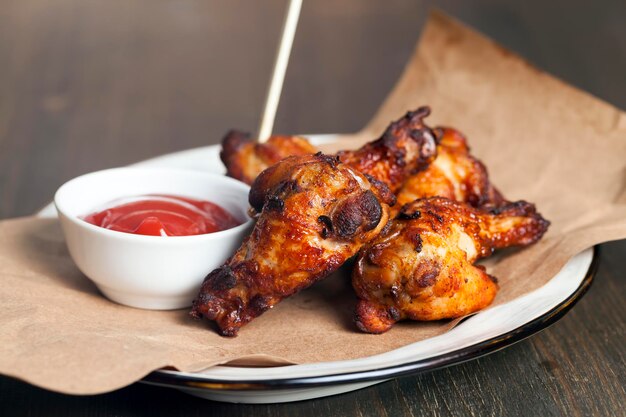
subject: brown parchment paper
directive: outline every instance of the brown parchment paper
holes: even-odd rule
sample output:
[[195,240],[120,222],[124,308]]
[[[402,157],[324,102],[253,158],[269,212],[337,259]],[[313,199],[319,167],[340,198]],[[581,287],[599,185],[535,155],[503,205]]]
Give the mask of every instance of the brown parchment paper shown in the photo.
[[[475,153],[487,163],[494,181],[509,199],[532,200],[553,225],[542,242],[525,250],[509,253],[492,264],[490,272],[500,279],[501,289],[494,303],[501,304],[544,285],[574,254],[597,243],[626,237],[626,115],[619,110],[536,69],[498,45],[441,14],[432,14],[418,45],[399,82],[367,127],[336,147],[346,148],[377,137],[391,120],[420,105],[429,103],[434,111],[429,124],[456,126],[467,135]],[[189,320],[185,310],[165,312],[146,311],[118,305],[106,300],[76,268],[69,257],[56,219],[24,218],[0,222],[0,372],[55,391],[78,394],[105,392],[130,384],[151,371],[168,365],[188,372],[237,359],[239,363],[270,365],[351,359],[380,353],[445,332],[451,323],[401,323],[384,335],[368,335],[357,332],[351,322],[355,300],[346,279],[347,268],[287,301],[243,328],[237,339],[219,337],[206,323]]]

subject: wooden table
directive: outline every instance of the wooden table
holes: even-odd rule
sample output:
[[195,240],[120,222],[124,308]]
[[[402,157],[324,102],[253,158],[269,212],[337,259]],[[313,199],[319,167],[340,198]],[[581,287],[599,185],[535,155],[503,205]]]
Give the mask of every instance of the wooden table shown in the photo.
[[[31,214],[48,201],[61,183],[84,172],[125,164],[172,151],[216,143],[228,128],[255,129],[260,112],[286,1],[136,0],[132,1],[8,0],[0,8],[0,219]],[[307,415],[624,415],[626,375],[624,352],[626,241],[601,245],[599,269],[593,287],[581,302],[558,324],[522,343],[473,362],[417,376],[404,378],[348,394],[312,401],[280,405],[254,406],[213,403],[168,390],[138,384],[101,396],[73,397],[48,392],[8,378],[0,378],[0,415],[92,416]],[[306,1],[276,125],[280,132],[348,132],[357,130],[368,120],[399,74],[417,38],[430,6],[440,7],[525,56],[540,67],[622,108],[626,108],[626,8],[621,0],[597,2],[576,1],[524,2],[486,0],[466,2],[327,0]]]

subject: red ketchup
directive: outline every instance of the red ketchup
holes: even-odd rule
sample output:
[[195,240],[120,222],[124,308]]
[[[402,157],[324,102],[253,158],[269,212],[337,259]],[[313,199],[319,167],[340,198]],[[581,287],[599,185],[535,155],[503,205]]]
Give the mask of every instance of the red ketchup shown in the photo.
[[145,195],[117,200],[111,203],[113,207],[87,215],[82,219],[90,223],[111,230],[135,234],[158,236],[185,236],[211,233],[235,227],[241,223],[219,205],[210,202],[170,195]]

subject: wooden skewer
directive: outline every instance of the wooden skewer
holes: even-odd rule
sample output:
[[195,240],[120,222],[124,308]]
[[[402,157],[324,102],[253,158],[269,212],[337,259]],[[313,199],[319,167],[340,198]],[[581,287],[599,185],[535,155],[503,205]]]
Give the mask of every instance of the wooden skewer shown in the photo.
[[302,0],[290,0],[288,9],[284,23],[281,40],[276,57],[272,76],[266,99],[263,113],[257,136],[259,142],[264,142],[268,140],[271,135],[279,102],[286,71],[298,22],[302,4]]

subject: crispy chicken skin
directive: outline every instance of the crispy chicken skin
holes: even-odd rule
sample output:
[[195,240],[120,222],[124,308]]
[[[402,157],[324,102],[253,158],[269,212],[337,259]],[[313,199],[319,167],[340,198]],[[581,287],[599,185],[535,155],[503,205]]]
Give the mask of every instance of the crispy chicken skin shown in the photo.
[[337,154],[342,162],[351,166],[363,173],[385,183],[395,194],[408,177],[427,167],[435,159],[437,152],[437,143],[439,138],[435,131],[424,124],[424,118],[430,114],[430,108],[425,106],[409,112],[399,120],[392,122],[380,138],[367,144],[355,151],[341,151]]
[[[336,157],[321,154],[289,157],[263,172],[253,185],[251,195],[260,198],[261,212],[251,234],[233,256],[222,266],[210,273],[203,282],[199,295],[194,301],[191,316],[198,318],[205,317],[216,322],[222,335],[235,336],[241,327],[282,300],[332,273],[359,250],[361,246],[377,236],[389,219],[389,206],[395,199],[384,184],[369,181],[366,176],[339,161]],[[266,186],[261,193],[256,188],[262,185]]]
[[400,320],[407,319],[428,321],[461,317],[487,307],[493,300],[497,291],[496,280],[485,272],[484,268],[473,264],[476,260],[490,255],[494,250],[511,246],[527,246],[539,240],[550,225],[535,209],[534,205],[523,201],[508,203],[490,210],[475,209],[466,204],[439,197],[418,199],[404,206],[396,219],[391,221],[380,236],[364,247],[360,253],[353,274],[353,286],[359,298],[355,318],[358,329],[371,333],[384,333]]
[[[253,183],[249,195],[249,202],[251,206],[253,215],[261,213],[269,197],[278,189],[285,186],[285,179],[290,177],[295,167],[301,165],[303,160],[308,158],[295,158],[289,157],[265,170],[259,175]],[[394,206],[396,199],[394,195],[385,184],[367,175],[361,174],[366,178],[372,187],[376,188],[379,195],[389,206]],[[320,152],[312,156],[341,164],[336,156],[325,155]],[[316,190],[309,190],[314,197]],[[352,168],[351,172],[358,172]],[[344,163],[342,166],[348,167]],[[306,209],[307,205],[302,207]]]
[[[388,221],[390,208],[395,202],[395,196],[389,187],[397,189],[407,175],[425,167],[436,155],[436,135],[422,121],[431,111],[425,107],[409,113],[390,127],[381,138],[354,152],[343,152],[333,157],[321,154],[288,157],[264,170],[253,182],[249,196],[250,205],[258,215],[258,220],[251,234],[233,256],[221,267],[213,271],[205,278],[198,296],[193,303],[191,315],[197,318],[205,317],[216,322],[222,335],[235,336],[241,327],[280,301],[335,271],[365,244],[377,236]],[[222,159],[229,153],[226,148],[236,143],[236,139],[226,139]]]
[[[380,138],[367,144],[355,151],[341,151],[335,156],[343,163],[350,166],[366,176],[371,183],[388,186],[379,188],[388,194],[385,198],[394,200],[391,205],[395,204],[395,197],[391,194],[398,189],[402,183],[408,176],[425,168],[435,159],[439,137],[432,129],[425,125],[423,119],[431,113],[429,107],[422,107],[415,111],[409,112],[400,119],[392,123]],[[289,169],[289,163],[272,166],[262,173],[254,182],[250,194],[250,202],[252,207],[256,212],[260,212],[268,190],[272,189],[284,176],[283,171]]]
[[[361,172],[387,184],[393,193],[397,191],[407,177],[425,168],[435,157],[437,149],[436,144],[439,139],[434,130],[425,125],[423,119],[430,114],[430,108],[425,106],[408,113],[400,119],[392,123],[378,140],[373,141],[354,151],[348,150],[337,153],[342,162],[355,168]],[[290,155],[303,155],[315,153],[315,149],[306,139],[294,136],[273,136],[265,143],[256,143],[251,139],[249,134],[237,131],[231,131],[223,138],[220,156],[227,169],[227,175],[252,185],[256,177],[267,168]]]
[[222,140],[222,149],[220,153],[220,157],[227,169],[227,175],[251,185],[260,172],[289,156],[312,154],[316,152],[315,147],[309,143],[306,138],[295,136],[273,136],[263,143],[259,143],[251,138],[250,134],[231,129]]
[[466,139],[460,132],[450,128],[436,128],[441,138],[437,150],[437,157],[427,168],[408,178],[399,191],[397,195],[398,202],[397,209],[419,198],[439,196],[458,201],[467,203],[474,207],[480,207],[489,206],[496,207],[506,202],[501,194],[490,182],[487,170],[483,163],[471,155]]

